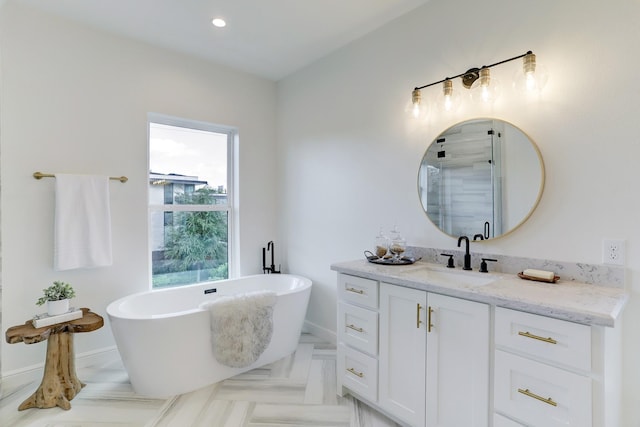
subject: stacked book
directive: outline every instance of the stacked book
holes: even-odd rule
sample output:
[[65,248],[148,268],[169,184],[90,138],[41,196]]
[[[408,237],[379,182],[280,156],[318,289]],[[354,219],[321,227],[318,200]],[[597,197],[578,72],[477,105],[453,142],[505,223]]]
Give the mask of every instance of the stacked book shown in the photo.
[[39,314],[34,316],[32,323],[35,328],[39,328],[69,321],[81,318],[83,315],[82,309],[78,309],[71,307],[68,312],[59,315],[55,315],[51,316],[46,313]]

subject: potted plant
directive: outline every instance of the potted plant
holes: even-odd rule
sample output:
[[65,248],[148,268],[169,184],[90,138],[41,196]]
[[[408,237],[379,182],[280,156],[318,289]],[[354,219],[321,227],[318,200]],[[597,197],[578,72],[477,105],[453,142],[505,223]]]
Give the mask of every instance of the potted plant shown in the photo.
[[37,300],[36,305],[42,305],[47,303],[47,314],[51,316],[62,314],[69,311],[69,300],[75,296],[75,292],[70,284],[59,281],[54,281],[52,285],[47,288],[43,289],[44,295]]

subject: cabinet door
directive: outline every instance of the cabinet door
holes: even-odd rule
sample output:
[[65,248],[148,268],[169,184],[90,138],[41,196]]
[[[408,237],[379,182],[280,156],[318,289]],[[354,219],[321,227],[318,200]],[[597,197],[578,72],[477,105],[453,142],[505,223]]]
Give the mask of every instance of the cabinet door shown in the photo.
[[412,426],[425,426],[425,372],[426,338],[425,322],[426,310],[426,292],[388,284],[382,282],[380,286],[379,339],[380,348],[379,357],[379,404],[386,411]]
[[426,407],[427,426],[432,427],[486,427],[489,423],[489,329],[489,305],[436,294],[428,293],[427,318],[431,320],[427,336],[427,367]]

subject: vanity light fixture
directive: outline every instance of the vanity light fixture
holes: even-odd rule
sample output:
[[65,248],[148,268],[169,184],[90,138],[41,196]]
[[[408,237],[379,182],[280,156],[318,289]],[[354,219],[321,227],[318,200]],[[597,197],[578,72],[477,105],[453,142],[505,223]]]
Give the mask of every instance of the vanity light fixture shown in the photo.
[[537,91],[541,90],[547,79],[546,70],[542,74],[536,64],[536,57],[532,50],[520,55],[478,68],[471,68],[460,74],[421,86],[416,86],[412,92],[411,104],[407,110],[416,118],[424,114],[426,103],[422,96],[421,90],[435,85],[443,84],[442,100],[441,104],[444,111],[450,111],[455,109],[459,100],[459,95],[453,86],[453,80],[460,77],[464,88],[472,90],[471,98],[480,102],[489,103],[494,101],[499,94],[499,84],[491,77],[490,68],[519,59],[523,58],[523,67],[516,77],[514,86]]

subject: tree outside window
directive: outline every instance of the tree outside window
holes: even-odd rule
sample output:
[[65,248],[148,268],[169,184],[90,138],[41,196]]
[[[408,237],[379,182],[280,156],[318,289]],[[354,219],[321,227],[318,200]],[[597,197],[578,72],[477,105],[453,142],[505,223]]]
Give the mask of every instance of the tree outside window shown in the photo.
[[149,125],[149,157],[150,163],[149,192],[152,272],[152,283],[154,288],[188,284],[229,278],[229,254],[231,205],[228,187],[230,172],[230,148],[233,140],[231,131],[217,132],[198,123],[196,128],[187,127],[184,121],[180,121],[181,126],[151,121]]

